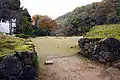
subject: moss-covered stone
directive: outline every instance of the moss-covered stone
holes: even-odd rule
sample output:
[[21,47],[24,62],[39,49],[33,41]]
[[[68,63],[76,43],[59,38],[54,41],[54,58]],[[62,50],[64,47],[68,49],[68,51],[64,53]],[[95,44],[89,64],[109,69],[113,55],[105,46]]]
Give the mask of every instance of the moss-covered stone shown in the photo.
[[16,80],[35,80],[36,75],[38,68],[38,57],[36,52],[35,51],[35,47],[33,43],[29,40],[19,38],[8,36],[0,35],[0,79],[3,80],[13,79]]
[[10,53],[14,53],[15,48],[19,46],[23,45],[23,44],[25,40],[23,39],[18,38],[9,36],[1,35],[0,36],[0,55],[4,55],[3,54],[5,55]]
[[7,55],[11,53],[13,53],[14,55],[15,51],[31,51],[35,52],[34,48],[34,44],[29,40],[27,39],[23,39],[15,37],[10,36],[0,35],[0,57]]

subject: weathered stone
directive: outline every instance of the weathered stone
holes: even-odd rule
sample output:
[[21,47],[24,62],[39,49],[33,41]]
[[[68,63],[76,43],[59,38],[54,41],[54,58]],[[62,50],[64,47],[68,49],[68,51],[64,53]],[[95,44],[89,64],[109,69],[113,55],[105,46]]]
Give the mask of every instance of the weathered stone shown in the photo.
[[36,54],[29,52],[18,52],[15,54],[13,54],[5,56],[2,60],[0,66],[0,80],[35,80],[36,75],[36,71],[35,64],[32,63],[34,63],[33,58],[33,57],[38,55],[35,53]]
[[88,50],[90,46],[88,43],[85,43],[84,48],[86,50]]
[[112,78],[109,80],[113,79],[111,80],[120,80],[120,70],[119,69],[110,67],[111,68],[107,68],[106,71],[110,76]]
[[120,69],[120,60],[115,61],[112,65],[112,67],[114,67]]
[[[98,56],[98,60],[100,55],[101,56],[103,57],[100,59],[101,61],[112,62],[117,60],[120,59],[120,41],[116,39],[112,38],[108,38],[106,39],[102,42],[100,42],[97,46],[96,51],[95,49],[95,54],[99,55]],[[102,61],[102,59],[103,59],[103,60]]]
[[23,71],[19,78],[21,80],[35,80],[36,73],[35,68],[31,65],[26,65],[23,69]]
[[17,54],[20,60],[26,65],[32,65],[33,63],[33,59],[32,61],[33,57],[33,53],[29,52],[19,52],[21,51],[17,52]]
[[90,39],[85,38],[85,43],[90,43]]
[[9,76],[8,79],[5,80],[19,80],[17,77],[13,76]]
[[78,41],[80,49],[81,50],[80,53],[82,55],[89,58],[89,59],[96,60],[101,61],[99,62],[110,63],[114,63],[113,66],[119,68],[120,68],[120,41],[114,38],[108,38],[103,41],[99,41],[101,40],[99,38],[95,39],[89,39],[83,38]]
[[84,44],[85,44],[84,38],[81,38],[78,42],[79,47],[82,49],[84,48]]
[[98,39],[91,39],[83,38],[78,41],[81,52],[80,53],[84,56],[90,58],[93,54],[95,47],[94,47],[96,44],[97,43],[93,41],[97,41],[97,42],[101,39],[96,38]]
[[22,69],[22,65],[20,61],[19,62],[18,58],[12,55],[7,55],[9,56],[4,57],[1,63],[2,68],[1,69],[3,73],[4,74],[6,75],[4,76],[9,76],[13,75],[17,76]]
[[[99,53],[95,55],[96,58],[95,59],[99,60],[101,62],[110,62],[114,61],[114,54],[113,54],[110,52],[101,51],[100,53],[99,51]],[[93,56],[93,57],[94,57],[94,56]]]

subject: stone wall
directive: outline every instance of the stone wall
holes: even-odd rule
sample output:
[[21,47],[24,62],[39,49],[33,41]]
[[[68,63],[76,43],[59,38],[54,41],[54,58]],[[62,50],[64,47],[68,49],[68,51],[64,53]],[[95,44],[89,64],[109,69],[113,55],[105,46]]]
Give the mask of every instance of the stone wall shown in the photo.
[[[0,80],[35,80],[36,76],[37,69],[38,65],[38,59],[37,54],[36,52],[20,51],[16,51],[16,53],[7,55],[8,56],[3,57],[1,61],[0,62]],[[34,48],[36,46],[33,46],[33,50]]]
[[102,41],[100,41],[102,40],[97,38],[95,39],[91,39],[83,38],[78,41],[80,49],[81,50],[79,54],[80,54],[92,60],[95,60],[106,64],[108,63],[112,64],[110,65],[117,68],[120,68],[120,41],[114,38],[108,38]]

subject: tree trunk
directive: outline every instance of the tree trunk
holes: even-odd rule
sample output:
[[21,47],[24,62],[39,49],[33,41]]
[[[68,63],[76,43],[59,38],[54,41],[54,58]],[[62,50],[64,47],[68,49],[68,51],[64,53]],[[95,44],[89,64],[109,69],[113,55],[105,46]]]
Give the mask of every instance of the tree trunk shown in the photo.
[[19,34],[20,32],[19,19],[18,21],[19,18],[17,16],[16,21],[16,33]]
[[9,22],[9,34],[12,35],[12,19],[10,19]]

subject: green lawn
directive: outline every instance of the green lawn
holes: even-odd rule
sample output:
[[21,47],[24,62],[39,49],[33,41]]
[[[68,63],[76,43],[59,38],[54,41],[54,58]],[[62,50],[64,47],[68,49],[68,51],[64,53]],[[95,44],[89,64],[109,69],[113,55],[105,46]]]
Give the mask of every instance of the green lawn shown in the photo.
[[96,26],[90,29],[90,31],[83,37],[92,38],[100,38],[105,39],[103,38],[113,37],[119,39],[120,39],[120,24],[113,24],[109,25],[102,25]]
[[78,44],[78,40],[83,37],[78,36],[80,37],[41,37],[33,38],[31,39],[35,45],[36,46],[36,50],[38,54],[39,58],[39,62],[41,67],[44,68],[43,61],[44,63],[44,60],[54,57],[56,57],[67,56],[72,55],[79,51]]

